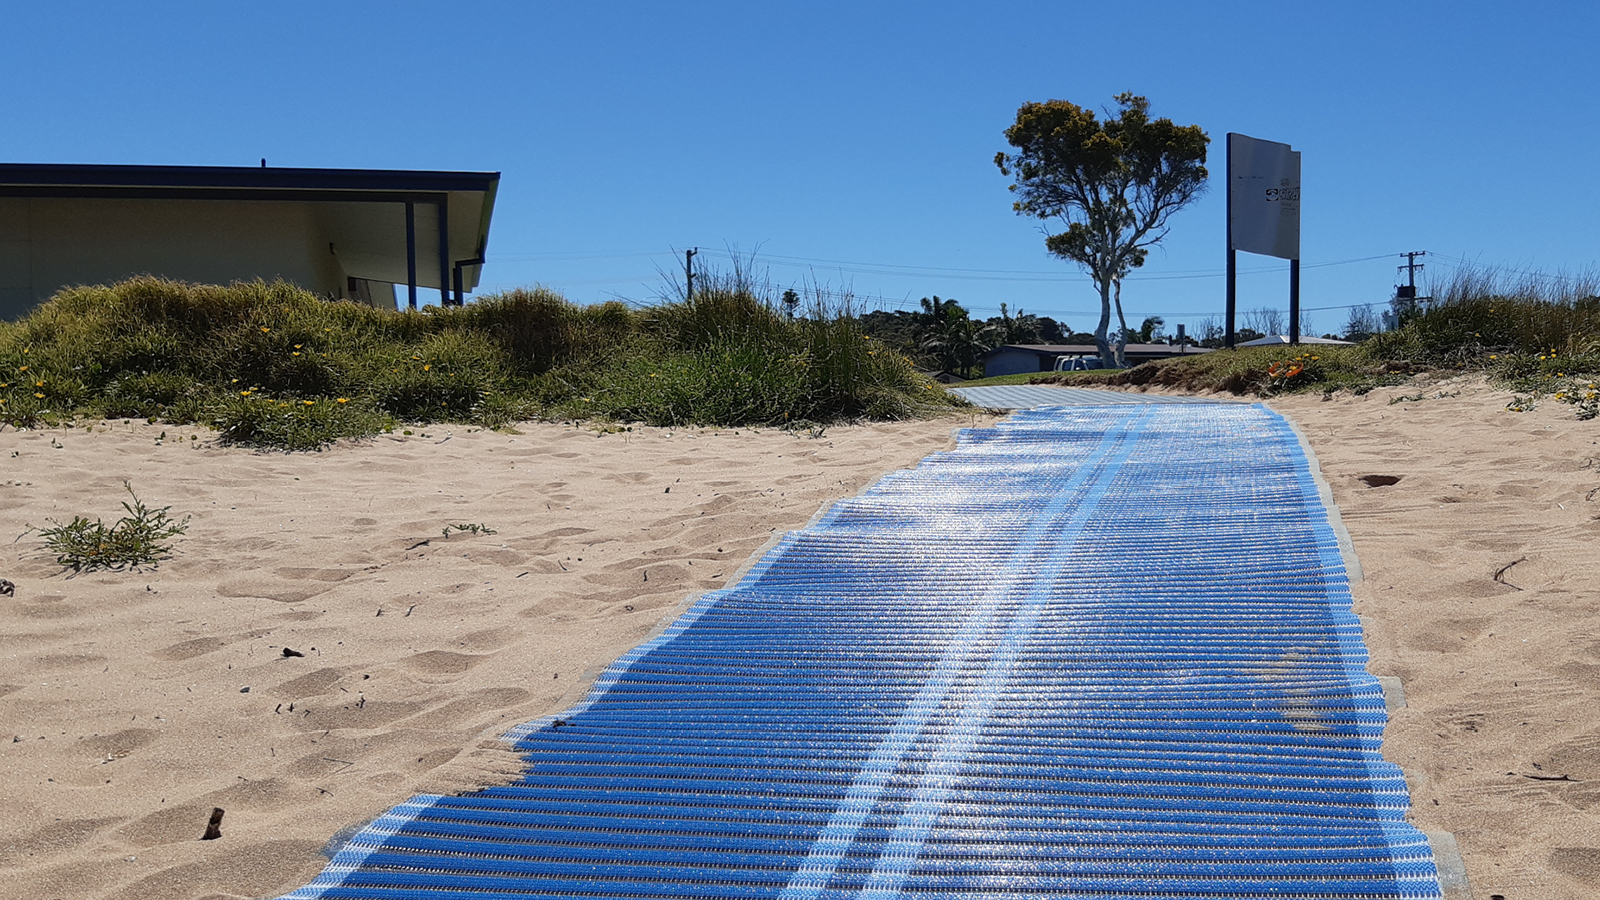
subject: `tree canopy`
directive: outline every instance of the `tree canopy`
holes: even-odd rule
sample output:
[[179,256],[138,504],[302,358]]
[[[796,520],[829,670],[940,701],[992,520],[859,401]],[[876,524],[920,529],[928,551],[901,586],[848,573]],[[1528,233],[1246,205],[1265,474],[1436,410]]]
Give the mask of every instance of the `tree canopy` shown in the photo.
[[[1046,249],[1054,255],[1080,264],[1094,280],[1101,296],[1101,316],[1094,336],[1098,351],[1107,364],[1122,365],[1127,326],[1120,302],[1121,280],[1145,261],[1149,248],[1167,235],[1169,217],[1204,192],[1208,175],[1205,164],[1209,138],[1198,125],[1177,126],[1168,118],[1150,119],[1148,99],[1129,93],[1116,95],[1117,113],[1099,121],[1094,111],[1062,100],[1023,104],[1005,135],[1016,153],[997,152],[995,162],[1003,174],[1013,178],[1014,210],[1019,214],[1066,226],[1053,234],[1046,226]],[[1119,319],[1115,349],[1107,337],[1113,305]]]

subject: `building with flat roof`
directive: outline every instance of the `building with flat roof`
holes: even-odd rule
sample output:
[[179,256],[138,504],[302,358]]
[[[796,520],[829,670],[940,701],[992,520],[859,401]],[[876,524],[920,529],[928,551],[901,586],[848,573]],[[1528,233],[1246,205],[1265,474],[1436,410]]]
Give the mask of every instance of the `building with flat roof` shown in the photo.
[[457,304],[479,283],[499,178],[498,172],[472,172],[228,167],[0,164],[0,319],[18,319],[66,286],[110,283],[145,274],[191,282],[226,284],[239,280],[286,280],[321,295],[396,308],[396,286],[406,286],[406,302],[415,307],[417,287],[438,288],[445,302]]

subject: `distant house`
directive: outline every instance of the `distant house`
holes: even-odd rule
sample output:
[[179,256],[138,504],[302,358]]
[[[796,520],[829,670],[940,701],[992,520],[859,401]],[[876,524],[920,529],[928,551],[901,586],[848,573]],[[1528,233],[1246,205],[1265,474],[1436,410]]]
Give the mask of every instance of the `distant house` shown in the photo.
[[322,295],[396,308],[396,285],[405,285],[412,306],[418,286],[439,289],[446,302],[458,303],[479,281],[500,173],[286,168],[0,164],[0,319],[17,319],[64,287],[115,282],[141,273],[193,282],[226,284],[236,280],[287,280]]
[[[1076,357],[1095,356],[1099,353],[1093,344],[1066,345],[1038,345],[1008,344],[991,350],[983,356],[985,377],[1052,371],[1060,357]],[[1134,364],[1181,355],[1212,352],[1206,349],[1160,344],[1129,343],[1125,349],[1125,358],[1130,364]]]

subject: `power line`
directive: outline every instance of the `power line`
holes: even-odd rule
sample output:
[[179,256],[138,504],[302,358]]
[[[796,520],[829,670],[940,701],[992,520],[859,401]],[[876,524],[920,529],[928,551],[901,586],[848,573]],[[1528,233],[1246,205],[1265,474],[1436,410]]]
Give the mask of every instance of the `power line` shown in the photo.
[[[809,266],[849,266],[839,274],[989,282],[1013,282],[1020,281],[1085,284],[1091,280],[1085,275],[1026,270],[965,268],[865,262],[769,254],[742,256],[737,250],[704,248],[698,251],[726,259],[758,265],[770,263],[786,268],[803,268]],[[661,251],[564,251],[496,256],[490,262],[552,262],[618,259],[660,258]],[[862,296],[849,289],[834,290],[815,283],[805,293],[822,301],[851,304],[855,307],[915,311],[919,305],[909,297],[892,298],[881,295]],[[1127,283],[1221,278],[1226,271],[1195,269],[1129,277]],[[645,282],[662,274],[659,270],[654,276],[643,275],[629,278],[562,280],[555,285],[580,286]],[[1303,264],[1304,269],[1335,267],[1392,258],[1392,253]],[[1217,310],[1181,311],[1162,310],[1158,312],[1129,311],[1127,315],[1138,320],[1153,314],[1165,317],[1219,315]],[[1101,312],[1097,310],[1052,310],[1051,319],[1097,318]],[[1303,308],[1307,312],[1346,310],[1371,304],[1357,303],[1341,305]],[[1280,265],[1240,270],[1240,274],[1261,275],[1281,273]],[[999,313],[999,307],[967,305],[974,312]]]
[[[857,274],[897,277],[941,278],[957,280],[1081,283],[1091,280],[1084,274],[1045,271],[924,266],[765,254],[752,259],[757,262],[769,262],[788,268],[811,266],[839,266],[852,267],[841,271]],[[658,257],[664,254],[658,251],[563,251],[550,253],[496,254],[490,259],[491,263],[583,261]],[[1146,275],[1133,274],[1129,281],[1181,280],[1223,277],[1223,270],[1193,269]],[[1339,266],[1388,258],[1391,254],[1380,255],[1303,264],[1302,269]],[[733,260],[742,259],[738,251],[707,249],[699,251]],[[1276,265],[1239,270],[1243,274],[1265,274],[1281,271]]]
[[1472,260],[1436,253],[1430,253],[1437,259],[1455,263],[1454,269],[1472,268],[1481,270],[1488,274],[1506,273],[1547,280],[1567,282],[1585,282],[1594,279],[1593,274],[1582,273],[1575,275],[1554,274],[1528,269],[1511,267],[1503,265],[1488,265]]
[[[796,267],[803,265],[848,266],[856,268],[843,270],[856,274],[879,275],[894,277],[933,277],[957,280],[1081,283],[1090,281],[1087,275],[1055,273],[1031,270],[977,269],[863,262],[764,254],[758,260],[777,261],[781,265]],[[1181,280],[1224,277],[1225,270],[1177,270],[1157,275],[1132,275],[1127,281]],[[1390,258],[1392,254],[1377,255],[1301,265],[1303,269],[1339,266]],[[1280,272],[1281,268],[1275,265],[1240,270],[1241,274],[1263,274]],[[741,258],[736,251],[702,251],[737,260]]]

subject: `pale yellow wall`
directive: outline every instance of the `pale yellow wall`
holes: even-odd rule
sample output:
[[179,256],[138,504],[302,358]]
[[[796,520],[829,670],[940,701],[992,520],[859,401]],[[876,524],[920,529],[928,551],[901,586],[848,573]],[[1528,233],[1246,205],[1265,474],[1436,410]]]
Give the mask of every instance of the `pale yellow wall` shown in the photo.
[[0,319],[16,319],[63,287],[84,284],[106,284],[144,273],[186,281],[222,284],[258,278],[289,281],[321,294],[344,297],[348,282],[335,250],[330,253],[328,233],[306,203],[275,201],[220,201],[0,198]]

